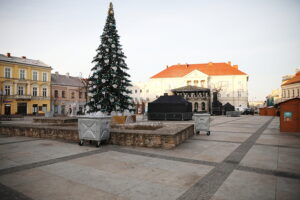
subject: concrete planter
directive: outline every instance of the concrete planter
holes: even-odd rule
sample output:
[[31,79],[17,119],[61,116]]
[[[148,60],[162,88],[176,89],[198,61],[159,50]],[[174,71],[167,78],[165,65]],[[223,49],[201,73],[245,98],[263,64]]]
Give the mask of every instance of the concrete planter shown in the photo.
[[110,129],[111,117],[79,117],[78,120],[78,126],[79,138],[80,140],[79,145],[83,145],[84,141],[84,140],[97,141],[97,147],[99,147],[101,142],[101,141],[108,140],[110,136]]

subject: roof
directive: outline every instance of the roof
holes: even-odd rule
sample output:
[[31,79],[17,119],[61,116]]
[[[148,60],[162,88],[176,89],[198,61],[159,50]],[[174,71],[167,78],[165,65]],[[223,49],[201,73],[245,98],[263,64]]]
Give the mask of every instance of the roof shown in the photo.
[[205,64],[194,64],[174,65],[169,67],[155,75],[150,78],[169,78],[182,77],[186,75],[195,70],[199,70],[199,71],[208,75],[248,75],[238,69],[237,65],[232,66],[230,63],[207,63]]
[[54,85],[72,86],[75,87],[83,87],[85,86],[83,81],[82,79],[78,77],[74,77],[65,75],[55,74],[51,74],[51,84]]
[[296,100],[300,100],[300,98],[298,97],[294,97],[296,98],[288,99],[286,100],[279,103],[278,102],[279,105],[285,103],[289,101]]
[[297,72],[295,76],[292,78],[283,83],[282,86],[291,84],[298,83],[300,82],[300,72]]
[[166,96],[161,96],[157,99],[154,101],[150,103],[152,104],[188,104],[189,102],[185,100],[182,96],[172,95],[173,96],[164,95]]
[[8,56],[1,54],[0,55],[0,61],[2,61],[14,63],[18,63],[28,65],[43,67],[51,68],[50,66],[46,64],[39,60],[36,60],[24,58],[11,56],[8,57]]
[[184,92],[199,91],[209,91],[209,89],[207,88],[200,87],[189,85],[188,86],[184,86],[179,88],[172,89],[172,92]]

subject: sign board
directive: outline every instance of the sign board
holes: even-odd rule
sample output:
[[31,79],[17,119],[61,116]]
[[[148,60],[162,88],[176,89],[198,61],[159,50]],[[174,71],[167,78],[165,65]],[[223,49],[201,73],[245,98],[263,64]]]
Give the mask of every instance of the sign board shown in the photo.
[[292,119],[292,112],[284,112],[284,121],[291,121]]

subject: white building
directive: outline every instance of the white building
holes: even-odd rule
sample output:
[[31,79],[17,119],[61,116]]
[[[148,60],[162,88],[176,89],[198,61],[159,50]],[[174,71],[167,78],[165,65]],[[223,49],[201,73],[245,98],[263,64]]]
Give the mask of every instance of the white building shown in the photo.
[[165,93],[172,94],[171,90],[188,85],[192,85],[204,88],[208,88],[212,92],[219,91],[219,100],[224,106],[227,102],[236,107],[248,107],[248,75],[245,73],[239,70],[237,65],[231,65],[231,62],[225,63],[214,63],[210,62],[205,64],[181,64],[170,66],[151,77],[148,81],[133,83],[132,92],[132,96],[135,102],[138,106],[138,110],[141,112],[145,109],[147,112],[147,104]]
[[285,100],[291,99],[297,97],[299,98],[300,96],[300,69],[297,69],[295,75],[291,75],[285,76],[283,77],[283,81],[281,86],[282,94],[282,101],[287,101]]

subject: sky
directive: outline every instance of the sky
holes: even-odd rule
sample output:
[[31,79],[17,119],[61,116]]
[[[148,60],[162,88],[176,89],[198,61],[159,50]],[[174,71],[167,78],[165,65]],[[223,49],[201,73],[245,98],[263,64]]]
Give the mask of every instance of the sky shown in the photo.
[[[146,81],[153,75],[174,64],[220,62],[229,62],[239,65],[239,69],[249,75],[249,100],[263,100],[272,90],[280,87],[282,76],[295,73],[296,68],[300,68],[300,0],[158,0],[112,0],[114,7],[116,21],[121,44],[124,52],[127,57],[126,61],[132,81]],[[53,74],[56,70],[61,74],[69,73],[73,76],[79,76],[81,72],[84,77],[88,77],[93,66],[91,62],[96,53],[96,49],[100,44],[100,35],[102,34],[110,1],[106,0],[0,0],[0,53],[5,55],[8,51],[14,56],[24,56],[28,58],[40,60],[53,67]]]

